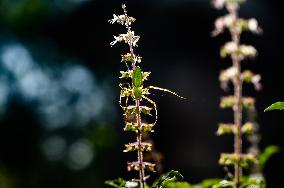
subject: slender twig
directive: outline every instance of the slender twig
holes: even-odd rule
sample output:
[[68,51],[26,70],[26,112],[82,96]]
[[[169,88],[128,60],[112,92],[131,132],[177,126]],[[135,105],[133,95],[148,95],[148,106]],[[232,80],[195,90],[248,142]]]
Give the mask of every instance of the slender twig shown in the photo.
[[[242,98],[242,86],[241,69],[240,60],[236,51],[231,55],[232,63],[233,61],[233,66],[236,71],[236,73],[235,77],[233,81],[234,87],[234,104],[233,108],[234,114],[234,124],[236,127],[236,131],[234,137],[234,153],[238,156],[238,160],[236,164],[235,165],[235,173],[234,171],[235,179],[235,183],[237,187],[238,188],[240,185],[240,178],[242,175],[242,169],[240,163],[240,158],[242,151],[242,134],[241,130],[242,124],[242,106],[241,102]],[[238,49],[240,45],[240,34],[234,26],[230,29],[231,39],[236,45]],[[234,20],[238,20],[238,6],[231,6],[229,10],[229,12]]]

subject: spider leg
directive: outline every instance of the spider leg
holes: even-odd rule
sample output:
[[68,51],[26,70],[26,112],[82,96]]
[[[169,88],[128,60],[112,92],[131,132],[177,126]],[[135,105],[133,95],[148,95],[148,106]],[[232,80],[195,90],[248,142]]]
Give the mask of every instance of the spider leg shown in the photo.
[[120,107],[123,109],[127,106],[123,106],[122,103],[122,98],[124,98],[126,97],[122,95],[122,92],[120,92],[119,103]]
[[181,96],[174,92],[170,90],[158,87],[152,86],[148,86],[148,89],[152,89],[161,91],[170,93],[182,99],[186,99],[186,98]]
[[155,102],[144,95],[142,95],[142,98],[146,100],[154,106],[155,114],[155,120],[153,124],[155,125],[157,123],[158,115],[157,106]]
[[[129,96],[124,94],[125,91],[126,93],[128,89],[129,91],[130,85],[129,83],[120,83],[119,86],[121,88],[119,100],[119,104],[122,109],[124,109],[128,106],[128,102]],[[123,98],[127,98],[125,99],[125,103],[126,104],[122,105],[122,100]],[[127,85],[128,87],[128,88],[123,86],[123,85]]]
[[[121,83],[119,85],[120,88],[123,90],[123,89],[131,89],[131,85],[129,83]],[[127,87],[124,87],[125,84]],[[128,88],[127,88],[128,87]]]

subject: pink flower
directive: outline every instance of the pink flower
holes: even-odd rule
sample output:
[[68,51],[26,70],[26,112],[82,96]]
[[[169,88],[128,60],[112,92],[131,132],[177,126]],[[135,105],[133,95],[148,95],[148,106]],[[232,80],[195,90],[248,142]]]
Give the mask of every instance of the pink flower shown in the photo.
[[226,0],[213,0],[213,6],[217,9],[222,9],[224,7],[225,1]]
[[262,33],[262,29],[260,28],[256,19],[252,18],[253,19],[249,19],[248,22],[248,28],[251,32],[256,33]]
[[213,36],[217,36],[218,35],[224,31],[225,25],[224,19],[225,18],[221,17],[217,19],[216,20],[214,26],[215,24],[215,28],[213,32],[212,33]]

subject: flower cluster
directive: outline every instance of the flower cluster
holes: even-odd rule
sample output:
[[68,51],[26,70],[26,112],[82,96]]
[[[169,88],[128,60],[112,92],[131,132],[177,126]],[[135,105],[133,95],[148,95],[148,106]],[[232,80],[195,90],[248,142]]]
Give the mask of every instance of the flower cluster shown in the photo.
[[236,32],[240,33],[243,31],[250,31],[253,33],[259,34],[262,33],[262,29],[260,28],[256,19],[255,18],[247,19],[233,19],[235,18],[231,15],[229,14],[224,16],[223,16],[216,19],[215,24],[215,28],[212,32],[212,35],[215,36],[219,35],[219,34],[223,33],[226,28],[228,29],[232,29],[234,27],[236,30]]
[[[227,91],[229,83],[230,82],[232,82],[237,74],[237,70],[233,65],[225,70],[220,71],[219,80],[221,84],[221,88],[226,91]],[[244,70],[241,75],[242,82],[251,83],[253,84],[255,89],[258,91],[262,89],[261,80],[261,76],[258,74],[256,74],[249,70]]]
[[134,31],[130,31],[125,34],[121,34],[117,36],[114,36],[114,38],[115,40],[109,44],[112,46],[113,46],[118,42],[126,42],[124,43],[134,46],[132,47],[137,47],[137,42],[138,42],[140,38],[139,36],[135,36]]
[[221,48],[220,53],[221,57],[226,58],[224,57],[231,56],[233,54],[237,54],[240,60],[242,60],[246,58],[252,58],[256,56],[257,55],[257,51],[253,46],[249,45],[239,45],[235,42],[228,42]]
[[[248,166],[253,163],[257,163],[257,156],[253,153],[242,153],[242,135],[246,134],[248,135],[254,133],[255,129],[255,122],[249,122],[243,123],[243,109],[254,111],[255,109],[255,99],[252,97],[243,97],[243,83],[252,83],[257,91],[261,89],[261,76],[249,70],[242,70],[241,65],[243,60],[249,58],[254,58],[257,54],[257,50],[252,46],[239,43],[242,32],[247,31],[258,34],[262,32],[256,19],[253,18],[249,19],[243,19],[238,17],[239,5],[246,0],[214,0],[213,3],[214,7],[218,9],[226,8],[228,12],[227,15],[217,18],[215,22],[215,27],[212,33],[213,37],[223,33],[227,29],[230,33],[231,37],[231,41],[224,44],[220,50],[220,56],[223,58],[230,57],[232,61],[232,65],[228,68],[220,72],[219,79],[223,90],[227,91],[230,82],[232,83],[234,90],[234,94],[229,96],[222,97],[220,103],[220,108],[231,108],[234,113],[234,123],[220,123],[217,131],[217,135],[232,134],[234,135],[234,152],[230,154],[225,153],[221,154],[219,162],[222,165],[234,165],[234,180],[229,181],[225,180],[228,183],[234,187],[238,188],[243,186],[241,181],[242,175],[242,168]],[[221,181],[218,185],[222,185]]]
[[225,7],[226,5],[228,9],[230,9],[228,8],[234,5],[237,5],[245,1],[246,0],[214,0],[213,2],[213,6],[217,9],[221,9]]

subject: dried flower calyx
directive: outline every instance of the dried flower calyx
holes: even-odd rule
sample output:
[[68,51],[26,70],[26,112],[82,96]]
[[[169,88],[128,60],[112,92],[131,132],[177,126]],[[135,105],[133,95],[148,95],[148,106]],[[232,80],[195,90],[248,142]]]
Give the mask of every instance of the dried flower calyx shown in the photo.
[[[221,98],[220,107],[223,108],[232,108],[234,106],[235,102],[235,97],[233,96],[225,96],[227,97],[223,97]],[[255,105],[255,99],[252,97],[243,97],[241,101],[242,106],[249,109],[254,109]]]
[[242,167],[246,167],[250,164],[253,163],[257,163],[258,161],[255,155],[250,153],[248,154],[238,154],[234,153],[232,154],[222,153],[220,158],[219,163],[223,165],[234,165],[240,161],[240,163]]

